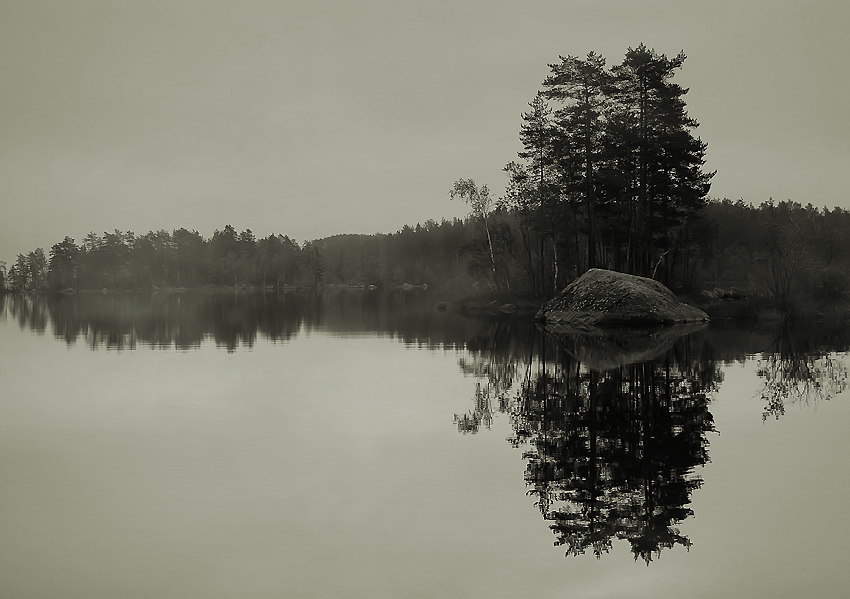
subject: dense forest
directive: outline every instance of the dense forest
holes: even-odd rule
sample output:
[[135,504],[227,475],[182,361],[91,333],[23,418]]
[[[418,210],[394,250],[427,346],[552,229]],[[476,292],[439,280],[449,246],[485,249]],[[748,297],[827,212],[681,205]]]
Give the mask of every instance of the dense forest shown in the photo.
[[[79,244],[69,237],[53,245],[47,254],[40,248],[18,256],[15,263],[0,270],[4,288],[13,290],[140,289],[213,285],[245,287],[313,286],[327,284],[394,286],[409,284],[442,287],[493,289],[491,259],[482,221],[471,217],[465,220],[430,222],[387,235],[342,235],[299,244],[280,234],[257,239],[249,229],[238,233],[228,225],[207,239],[194,230],[157,231],[141,235],[117,231],[101,235],[91,233]],[[768,202],[756,207],[741,201],[710,201],[692,221],[671,265],[654,273],[678,291],[736,286],[746,293],[758,293],[789,298],[805,292],[837,300],[844,298],[849,288],[846,273],[850,271],[850,212],[839,208],[828,210],[792,202]],[[498,276],[516,293],[537,296],[550,295],[581,272],[583,265],[563,259],[558,267],[547,244],[531,246],[524,243],[522,214],[501,207],[487,215]]]
[[641,45],[628,51],[620,64],[608,68],[604,58],[592,52],[584,59],[568,56],[555,63],[521,119],[519,159],[503,167],[508,180],[504,196],[494,199],[487,186],[462,178],[447,188],[449,199],[465,201],[471,209],[467,218],[407,226],[393,234],[339,235],[300,244],[280,233],[257,239],[249,228],[239,233],[229,224],[207,239],[195,230],[90,233],[79,243],[67,236],[45,252],[42,247],[18,256],[13,264],[0,263],[0,288],[7,290],[155,289],[209,286],[254,289],[340,285],[391,287],[425,285],[464,294],[505,294],[537,298],[551,296],[589,268],[600,267],[655,278],[680,293],[735,286],[740,294],[769,296],[782,310],[813,300],[846,303],[850,289],[850,214],[847,210],[821,208],[790,201],[768,201],[756,207],[743,201],[709,199],[711,173],[703,171],[707,144],[693,135],[698,123],[687,114],[684,98],[689,91],[673,82],[674,73],[684,65],[684,53],[671,59]]

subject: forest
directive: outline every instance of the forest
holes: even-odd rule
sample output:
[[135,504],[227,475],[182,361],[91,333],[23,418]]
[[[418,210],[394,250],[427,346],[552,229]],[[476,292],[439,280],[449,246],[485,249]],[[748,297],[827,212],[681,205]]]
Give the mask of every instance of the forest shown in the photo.
[[300,243],[281,233],[257,239],[250,228],[239,232],[228,224],[207,238],[194,230],[89,233],[78,243],[69,236],[51,246],[19,254],[13,264],[0,263],[0,288],[7,290],[152,290],[168,288],[221,287],[258,290],[335,285],[391,288],[425,285],[458,295],[548,298],[591,267],[606,268],[657,279],[683,296],[722,287],[735,295],[768,297],[781,311],[824,302],[846,307],[850,288],[850,212],[791,201],[767,201],[760,204],[709,198],[711,174],[704,169],[707,144],[693,133],[699,124],[686,113],[686,90],[672,81],[686,59],[683,53],[671,59],[641,45],[627,51],[621,63],[607,68],[605,59],[592,51],[586,58],[560,57],[521,116],[518,160],[505,164],[506,190],[502,197],[492,197],[487,185],[464,178],[447,187],[448,199],[467,202],[470,211],[466,218],[406,226],[393,234],[341,235]]
[[[52,246],[47,254],[41,248],[19,255],[10,268],[0,268],[3,286],[7,290],[132,289],[213,286],[252,288],[339,285],[393,287],[411,284],[469,292],[495,290],[487,239],[482,222],[472,217],[464,220],[429,222],[386,235],[341,235],[299,244],[282,234],[256,239],[249,229],[238,233],[229,225],[207,238],[186,229],[138,234],[118,232],[87,235],[80,244],[68,237]],[[821,209],[789,201],[769,201],[755,207],[742,201],[712,200],[689,222],[674,262],[654,274],[683,294],[694,290],[737,287],[741,292],[789,299],[805,294],[824,299],[845,300],[850,286],[846,274],[850,269],[850,212],[841,208]],[[535,245],[524,243],[522,214],[501,207],[488,215],[493,254],[501,282],[516,294],[532,297],[548,297],[579,274],[582,266],[563,259],[557,273],[551,238]]]

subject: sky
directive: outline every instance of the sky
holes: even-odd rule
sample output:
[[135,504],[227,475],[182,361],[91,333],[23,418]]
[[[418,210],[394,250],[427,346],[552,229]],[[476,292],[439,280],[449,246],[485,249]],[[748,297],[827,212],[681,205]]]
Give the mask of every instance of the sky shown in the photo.
[[95,232],[194,229],[206,237],[228,224],[261,237],[280,232],[300,242],[341,233],[391,233],[409,225],[465,215],[465,206],[447,197],[454,180],[469,177],[500,195],[507,180],[502,168],[517,157],[520,118],[558,57],[601,53],[611,66],[641,43],[671,57],[683,50],[688,58],[673,80],[691,90],[686,97],[689,114],[701,124],[695,133],[708,144],[706,169],[716,172],[709,196],[760,203],[770,198],[850,209],[850,116],[847,99],[850,94],[850,4],[844,0],[810,2],[725,0],[449,0],[233,0],[0,0],[0,259],[11,265],[17,254]]

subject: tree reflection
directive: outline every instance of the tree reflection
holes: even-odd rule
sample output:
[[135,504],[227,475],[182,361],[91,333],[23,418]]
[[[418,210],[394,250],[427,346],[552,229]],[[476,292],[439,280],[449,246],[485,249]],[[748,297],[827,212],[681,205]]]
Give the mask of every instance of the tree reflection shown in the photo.
[[11,315],[18,323],[21,329],[28,329],[38,334],[43,334],[47,327],[48,317],[44,303],[38,295],[26,293],[20,294],[0,294],[0,302],[2,302],[2,313]]
[[535,332],[533,322],[513,319],[497,320],[487,321],[472,339],[466,345],[468,351],[459,359],[458,364],[464,375],[477,377],[480,381],[476,385],[473,410],[463,415],[455,415],[454,422],[460,432],[475,434],[481,427],[490,428],[494,414],[508,412],[511,401],[510,393],[525,360],[530,360]]
[[270,303],[263,295],[225,294],[202,295],[184,294],[162,295],[84,295],[71,298],[53,295],[44,298],[56,336],[63,339],[70,345],[81,339],[91,348],[135,349],[139,343],[155,347],[174,347],[185,350],[198,347],[209,336],[220,346],[232,351],[241,346],[252,347],[259,331],[272,339],[287,340],[300,330],[300,314],[294,311],[280,310],[280,304],[286,304],[287,300],[280,300]]
[[55,336],[69,345],[82,343],[91,348],[136,349],[139,345],[160,348],[195,349],[208,340],[232,353],[241,347],[252,348],[259,338],[285,342],[302,333],[309,334],[318,329],[337,335],[379,334],[422,347],[435,348],[464,348],[477,339],[490,341],[490,334],[482,335],[481,330],[487,323],[468,319],[454,312],[437,310],[437,299],[424,292],[393,292],[375,293],[358,289],[337,289],[319,293],[310,290],[260,293],[197,290],[183,293],[156,293],[0,294],[4,312],[16,320],[21,328],[41,333],[51,330]]
[[[557,545],[566,547],[568,555],[578,555],[590,550],[598,557],[609,551],[615,538],[629,541],[634,557],[648,563],[663,550],[678,545],[689,547],[691,542],[675,526],[691,515],[690,496],[703,483],[693,470],[709,461],[707,433],[715,429],[709,409],[710,396],[720,381],[720,371],[693,338],[671,339],[668,347],[657,360],[629,362],[633,350],[610,352],[602,361],[606,369],[590,368],[576,357],[587,354],[587,340],[578,335],[539,333],[526,360],[479,370],[488,380],[478,386],[473,411],[454,420],[461,432],[475,432],[477,426],[488,424],[495,410],[509,412],[513,430],[510,443],[525,448],[526,482],[537,506],[555,534]],[[513,398],[504,391],[513,381],[500,379],[500,373],[524,371]],[[597,357],[603,340],[596,334],[590,342]],[[630,332],[631,339],[642,333]],[[620,339],[612,345],[623,347]]]
[[756,373],[765,380],[759,396],[764,405],[762,418],[764,422],[771,417],[778,420],[785,412],[787,405],[795,404],[809,406],[830,399],[847,388],[848,373],[846,365],[832,354],[829,342],[810,330],[805,333],[780,325],[769,351],[763,353]]

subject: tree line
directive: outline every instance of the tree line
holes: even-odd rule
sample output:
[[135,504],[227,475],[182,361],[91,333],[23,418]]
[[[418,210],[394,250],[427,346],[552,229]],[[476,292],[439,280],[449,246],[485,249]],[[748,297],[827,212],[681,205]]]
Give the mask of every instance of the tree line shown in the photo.
[[366,286],[436,285],[442,282],[473,288],[476,284],[474,260],[470,257],[476,233],[474,222],[456,219],[439,223],[428,221],[424,226],[406,227],[394,234],[360,235],[340,235],[299,244],[286,235],[274,234],[258,239],[249,228],[239,233],[229,224],[206,239],[196,230],[152,231],[142,235],[117,230],[99,235],[91,231],[79,244],[69,236],[51,246],[47,254],[42,247],[20,255],[10,267],[0,262],[0,288],[14,291],[43,290],[188,288],[202,286],[222,286],[244,288],[320,287],[327,284]]
[[49,258],[41,248],[17,256],[17,260],[7,271],[3,269],[4,286],[13,290],[118,289],[150,289],[154,287],[187,287],[208,284],[233,286],[298,284],[315,278],[320,268],[317,252],[310,242],[300,245],[285,235],[273,235],[257,240],[250,228],[239,233],[228,224],[207,240],[194,230],[177,229],[170,233],[164,230],[138,235],[117,230],[99,235],[91,231],[78,245],[70,236],[50,247]]
[[[818,208],[789,200],[778,202],[771,200],[755,206],[742,200],[710,199],[676,233],[677,242],[649,274],[680,293],[736,288],[741,295],[761,295],[774,299],[782,310],[805,301],[846,302],[850,296],[850,211],[840,208]],[[331,283],[391,285],[409,283],[469,290],[509,292],[515,295],[542,297],[552,296],[586,269],[586,251],[580,252],[580,262],[568,260],[566,252],[556,255],[552,250],[553,240],[537,234],[527,226],[527,212],[494,201],[483,219],[474,208],[466,219],[406,227],[393,235],[339,236],[313,242],[323,258],[325,281]],[[483,185],[474,191],[478,201],[488,202],[489,192]],[[597,262],[597,266],[615,268],[614,264]]]
[[[334,236],[300,244],[282,234],[257,239],[249,229],[239,233],[229,225],[206,239],[197,232],[181,229],[136,235],[130,232],[90,233],[79,244],[68,236],[45,252],[41,247],[19,256],[9,269],[0,262],[0,287],[11,290],[122,289],[149,289],[153,287],[194,287],[208,285],[247,287],[314,287],[329,284],[393,287],[407,284],[449,288],[464,292],[495,290],[494,270],[502,288],[518,295],[543,296],[552,295],[581,271],[563,255],[559,264],[549,246],[529,244],[533,232],[526,227],[526,213],[499,205],[486,214],[487,232],[481,219],[476,217],[408,226],[393,234]],[[846,302],[850,294],[850,212],[842,208],[826,209],[789,201],[768,201],[757,207],[743,201],[711,200],[689,223],[670,269],[657,270],[666,274],[666,284],[679,291],[737,287],[742,293],[770,295],[785,308],[808,297],[829,302]]]

